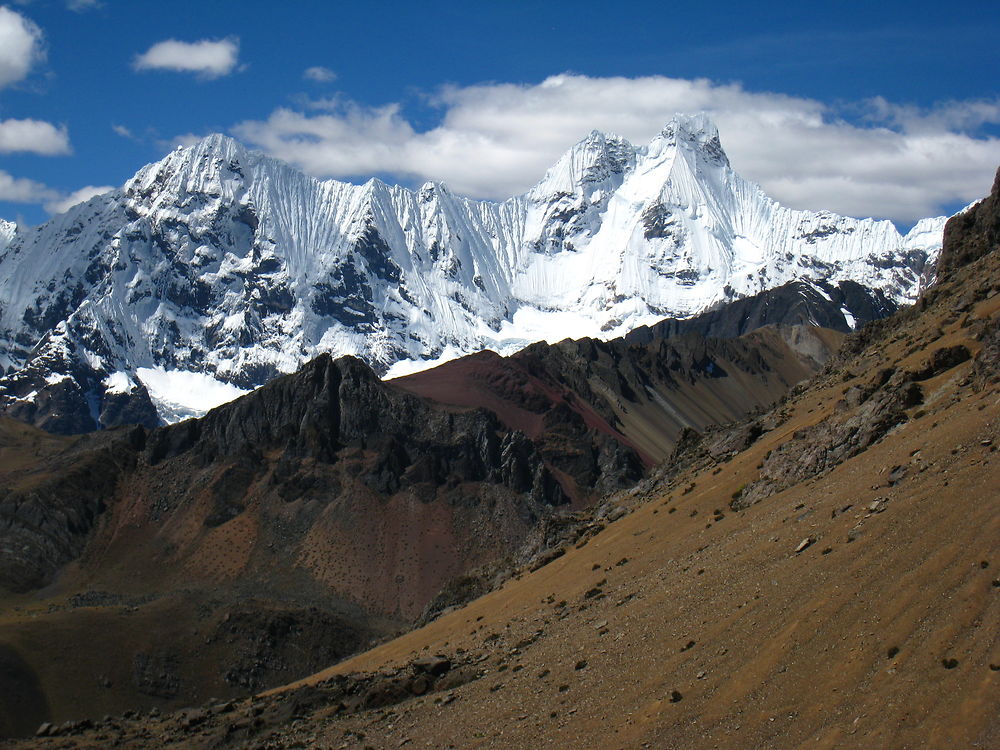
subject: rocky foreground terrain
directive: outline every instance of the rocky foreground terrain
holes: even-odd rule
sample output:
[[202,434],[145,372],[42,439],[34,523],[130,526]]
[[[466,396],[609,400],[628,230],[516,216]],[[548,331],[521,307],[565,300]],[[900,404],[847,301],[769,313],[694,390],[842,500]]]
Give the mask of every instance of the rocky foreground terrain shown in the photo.
[[416,629],[299,682],[240,701],[217,701],[175,712],[148,711],[41,726],[35,739],[8,743],[10,747],[500,748],[997,747],[1000,743],[1000,492],[996,479],[1000,428],[1000,255],[994,237],[999,179],[992,198],[949,224],[938,283],[909,308],[852,336],[824,371],[768,412],[726,429],[681,435],[670,458],[633,489],[620,492],[570,539],[493,591]]
[[[293,681],[486,592],[521,567],[550,560],[561,542],[583,532],[595,501],[640,481],[693,428],[702,431],[770,406],[831,356],[843,334],[810,326],[763,328],[734,339],[708,339],[694,332],[668,340],[651,333],[644,342],[586,340],[534,346],[510,359],[486,353],[386,384],[358,359],[323,357],[202,418],[152,430],[137,425],[75,437],[58,437],[10,420],[0,421],[0,643],[4,644],[2,692],[19,697],[8,713],[0,712],[0,736],[33,733],[40,723],[135,710],[169,711],[216,697],[231,699]],[[782,320],[801,322],[841,307],[820,297]],[[772,292],[744,303],[751,310],[767,308]]]

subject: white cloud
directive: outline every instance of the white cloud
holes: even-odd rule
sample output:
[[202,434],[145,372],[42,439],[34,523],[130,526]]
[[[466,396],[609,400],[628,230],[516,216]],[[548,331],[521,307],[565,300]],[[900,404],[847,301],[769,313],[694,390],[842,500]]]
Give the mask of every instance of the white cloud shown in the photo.
[[177,135],[169,139],[161,139],[156,141],[156,145],[163,150],[172,150],[181,147],[189,147],[201,141],[206,136],[188,132]]
[[239,41],[236,37],[217,40],[202,40],[195,42],[184,42],[172,39],[157,43],[144,53],[134,58],[133,67],[137,70],[165,70],[198,74],[205,78],[217,78],[227,75],[233,71],[238,62]]
[[75,12],[83,12],[87,10],[94,9],[102,7],[103,3],[102,0],[67,0],[66,4],[67,8]]
[[15,203],[42,205],[51,214],[61,213],[78,204],[114,189],[112,186],[85,186],[67,195],[44,184],[27,178],[17,178],[0,169],[0,200]]
[[66,196],[46,202],[45,209],[51,214],[56,214],[61,213],[78,204],[86,201],[95,196],[103,194],[114,189],[112,186],[85,186],[73,192]]
[[117,124],[112,124],[111,127],[113,131],[118,135],[124,138],[135,140],[136,137],[129,128],[123,125]]
[[832,210],[851,215],[888,217],[904,223],[940,212],[944,204],[973,201],[987,192],[1000,159],[1000,139],[974,135],[975,127],[1000,122],[998,102],[948,102],[926,111],[875,100],[853,103],[849,109],[866,115],[861,125],[844,120],[847,109],[835,109],[818,101],[768,92],[750,92],[738,85],[652,76],[641,78],[599,78],[560,74],[535,85],[499,84],[444,88],[431,101],[443,111],[440,126],[418,133],[396,104],[372,108],[334,98],[321,101],[322,107],[278,108],[265,121],[246,121],[234,126],[235,135],[316,175],[326,177],[362,177],[381,172],[412,180],[441,179],[458,192],[479,197],[501,198],[529,189],[567,148],[595,128],[621,134],[636,143],[647,143],[675,113],[705,111],[715,119],[734,168],[781,202],[794,207]]
[[30,119],[9,119],[0,121],[0,153],[26,152],[49,156],[67,154],[71,152],[68,134],[65,126],[57,127],[47,122]]
[[953,101],[942,102],[929,109],[924,109],[911,105],[902,105],[889,102],[883,97],[875,97],[862,103],[863,111],[866,107],[869,119],[876,122],[889,123],[907,132],[937,132],[942,130],[973,131],[983,125],[1000,122],[1000,99],[988,100]]
[[321,83],[326,83],[334,81],[338,75],[331,69],[321,66],[314,66],[306,69],[303,74],[303,78]]
[[0,89],[17,82],[26,77],[34,63],[44,58],[44,52],[42,44],[42,33],[38,26],[28,19],[7,7],[0,5]]
[[25,178],[16,178],[0,169],[0,200],[17,203],[38,204],[59,199],[59,193],[41,183]]

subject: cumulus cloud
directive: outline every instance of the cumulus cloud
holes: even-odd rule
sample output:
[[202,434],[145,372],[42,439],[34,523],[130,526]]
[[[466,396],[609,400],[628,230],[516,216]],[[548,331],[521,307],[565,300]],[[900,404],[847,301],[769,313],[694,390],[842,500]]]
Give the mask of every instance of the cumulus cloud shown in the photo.
[[303,74],[303,78],[321,83],[326,83],[334,81],[338,75],[332,70],[322,66],[314,66],[306,69]]
[[0,169],[0,200],[15,203],[41,205],[51,214],[61,213],[78,204],[114,189],[112,186],[86,186],[67,194],[31,179],[15,177]]
[[44,208],[51,214],[56,214],[61,213],[78,204],[86,201],[95,196],[103,194],[114,189],[112,186],[91,186],[87,185],[65,196],[47,201]]
[[172,150],[181,147],[190,147],[205,138],[207,134],[198,134],[189,132],[177,135],[169,139],[160,139],[156,141],[158,147],[165,150]]
[[114,133],[120,136],[135,141],[136,137],[128,127],[123,125],[117,124],[112,124],[111,127]]
[[235,135],[318,176],[346,178],[388,173],[405,180],[441,179],[458,192],[478,197],[501,198],[529,189],[567,148],[595,128],[618,133],[639,144],[647,142],[678,112],[707,112],[715,121],[734,167],[784,204],[800,208],[827,209],[850,215],[887,217],[903,223],[940,212],[945,205],[972,201],[987,192],[1000,157],[1000,139],[976,134],[975,128],[1000,122],[998,102],[948,102],[926,111],[875,99],[836,108],[812,99],[748,90],[739,85],[653,76],[637,78],[558,75],[534,85],[500,83],[441,89],[430,101],[443,112],[439,126],[418,132],[397,104],[369,108],[340,98],[322,100],[322,107],[305,106],[276,108],[267,119],[246,121],[234,126]]
[[34,64],[44,57],[43,40],[42,32],[36,24],[8,7],[0,6],[0,89],[24,79]]
[[68,134],[65,126],[57,127],[47,122],[30,119],[8,119],[0,121],[0,153],[26,152],[49,156],[67,154],[71,152]]
[[7,201],[16,203],[37,204],[57,200],[61,197],[58,192],[36,181],[24,178],[16,178],[0,169],[0,201]]
[[225,76],[234,70],[238,62],[239,41],[236,37],[217,40],[202,40],[194,42],[185,42],[172,39],[157,43],[144,53],[134,58],[133,67],[137,70],[165,70],[179,72],[194,73],[209,79]]

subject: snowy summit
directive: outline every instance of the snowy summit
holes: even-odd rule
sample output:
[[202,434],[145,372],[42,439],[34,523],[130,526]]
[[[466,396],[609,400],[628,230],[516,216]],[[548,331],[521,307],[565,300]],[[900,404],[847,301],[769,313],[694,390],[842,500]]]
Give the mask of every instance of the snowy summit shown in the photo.
[[799,279],[826,282],[853,280],[900,304],[913,301],[940,246],[944,218],[924,220],[902,237],[891,222],[784,208],[732,170],[715,127],[705,115],[677,116],[645,147],[596,131],[571,148],[528,193],[500,202],[476,201],[455,195],[439,182],[414,190],[371,180],[362,185],[316,179],[216,134],[144,168],[120,189],[95,197],[33,229],[0,223],[0,328],[0,405],[37,403],[47,388],[70,388],[87,403],[95,426],[102,425],[106,399],[132,394],[121,383],[143,383],[156,396],[161,418],[175,419],[210,407],[203,397],[185,408],[179,373],[198,373],[220,398],[232,397],[325,352],[356,355],[383,373],[400,373],[442,359],[490,347],[506,354],[534,341],[586,336],[611,338],[664,317],[689,317],[715,305]]

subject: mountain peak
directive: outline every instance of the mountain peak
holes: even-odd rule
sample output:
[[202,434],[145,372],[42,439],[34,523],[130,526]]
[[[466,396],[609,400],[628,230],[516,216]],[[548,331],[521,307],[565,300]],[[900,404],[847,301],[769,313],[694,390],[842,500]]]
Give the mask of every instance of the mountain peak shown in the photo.
[[17,228],[16,223],[0,219],[0,250],[6,248],[11,242],[16,234]]
[[651,142],[647,149],[649,155],[654,156],[671,147],[681,148],[705,156],[713,165],[729,167],[730,163],[722,147],[718,129],[713,120],[704,112],[691,114],[677,113]]
[[[607,339],[665,316],[689,317],[719,302],[750,295],[797,278],[825,281],[855,280],[897,302],[912,299],[941,236],[931,223],[906,240],[889,224],[783,208],[730,170],[712,121],[704,114],[675,116],[649,146],[637,148],[620,136],[594,131],[569,150],[530,193],[499,203],[458,198],[434,181],[414,191],[372,179],[362,185],[316,178],[215,133],[144,168],[121,189],[31,229],[0,227],[10,248],[0,254],[0,363],[7,373],[0,380],[0,408],[45,410],[53,384],[72,381],[81,415],[92,422],[91,405],[106,397],[108,378],[141,380],[139,371],[194,372],[246,390],[323,352],[356,355],[382,372],[404,360],[432,360],[487,347],[508,353],[537,340],[589,336]],[[35,345],[60,328],[74,345],[73,361],[60,370],[43,361]],[[166,414],[177,414],[178,389],[168,388],[158,397]]]
[[190,150],[191,153],[216,153],[227,156],[238,153],[246,153],[248,149],[240,142],[233,138],[224,134],[216,132],[208,135],[188,146],[186,150]]
[[603,132],[595,129],[563,154],[557,163],[547,171],[545,177],[531,192],[536,195],[547,195],[560,193],[573,194],[583,185],[601,182],[611,177],[621,175],[634,165],[636,152],[634,146],[624,138],[616,134]]
[[660,135],[669,138],[676,138],[691,141],[706,141],[720,138],[718,128],[706,112],[690,113],[677,113],[662,129]]

